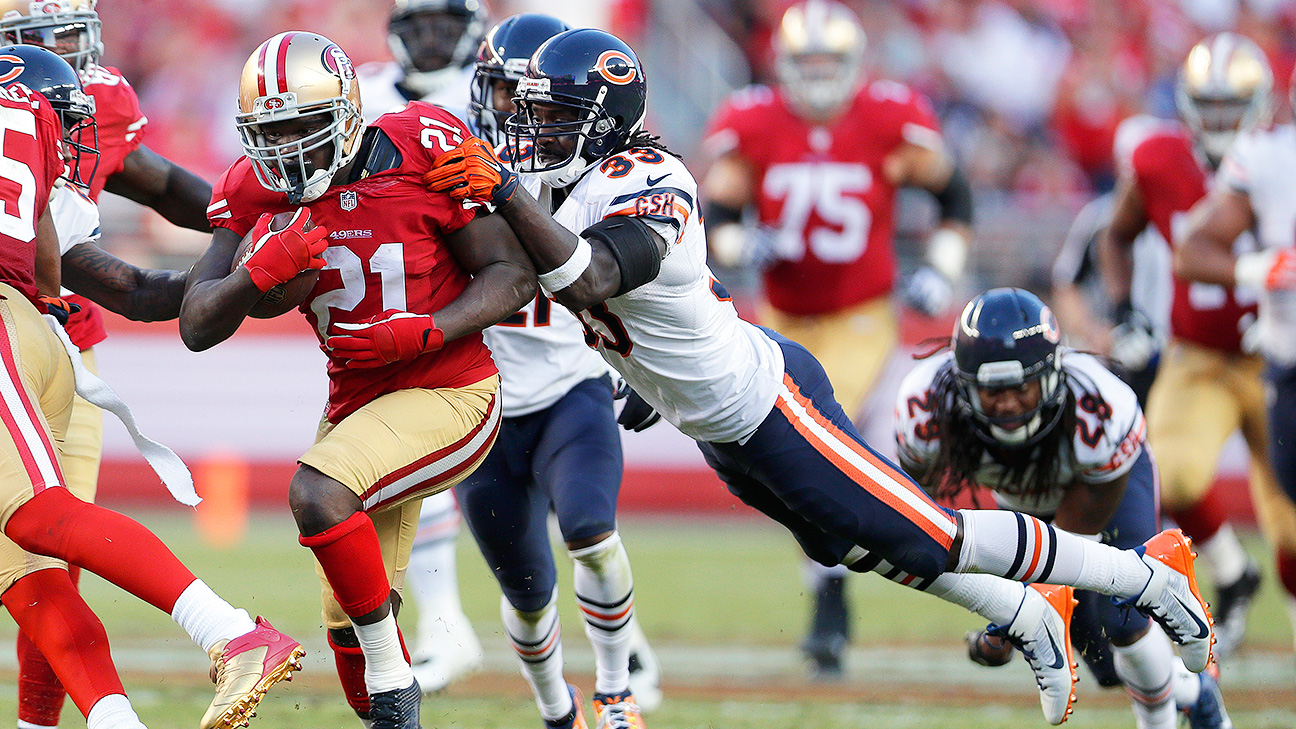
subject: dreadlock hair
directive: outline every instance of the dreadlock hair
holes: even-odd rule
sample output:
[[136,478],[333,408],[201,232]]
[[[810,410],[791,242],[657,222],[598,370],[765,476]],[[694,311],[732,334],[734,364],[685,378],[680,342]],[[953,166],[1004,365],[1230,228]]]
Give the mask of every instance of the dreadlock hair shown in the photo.
[[644,130],[640,130],[629,137],[611,153],[608,156],[635,148],[652,148],[660,151],[682,160],[682,156],[670,150],[660,141],[660,137]]
[[1060,420],[1033,447],[1011,448],[993,445],[972,415],[971,404],[964,402],[952,359],[938,371],[932,386],[932,424],[940,438],[940,447],[937,462],[944,466],[934,496],[939,499],[953,499],[966,488],[975,485],[986,453],[1005,468],[997,484],[983,484],[997,491],[1024,497],[1040,497],[1059,485],[1059,472],[1062,458],[1066,456],[1070,434],[1076,432],[1075,398],[1068,387]]

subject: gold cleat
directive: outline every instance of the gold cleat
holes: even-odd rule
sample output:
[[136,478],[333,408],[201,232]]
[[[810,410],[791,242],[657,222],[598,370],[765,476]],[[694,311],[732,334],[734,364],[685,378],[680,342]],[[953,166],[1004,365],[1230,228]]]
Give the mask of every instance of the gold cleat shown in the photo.
[[247,726],[251,717],[256,715],[256,707],[270,688],[281,681],[291,680],[293,671],[302,670],[301,660],[306,654],[300,643],[273,628],[267,621],[258,616],[255,629],[232,640],[218,642],[209,652],[212,662],[210,675],[216,686],[216,696],[200,722],[200,729],[234,729]]

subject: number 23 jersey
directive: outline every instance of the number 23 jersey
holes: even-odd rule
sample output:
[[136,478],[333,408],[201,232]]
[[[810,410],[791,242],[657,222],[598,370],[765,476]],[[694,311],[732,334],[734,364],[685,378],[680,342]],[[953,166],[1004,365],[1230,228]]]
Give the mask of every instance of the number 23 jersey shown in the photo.
[[[1133,391],[1091,355],[1065,350],[1062,367],[1075,409],[1075,433],[1068,446],[1060,449],[1056,486],[1038,499],[1013,492],[1012,484],[1000,484],[1006,469],[987,451],[977,478],[978,484],[995,490],[995,498],[1003,507],[1039,516],[1051,516],[1056,510],[1068,485],[1076,481],[1096,484],[1109,482],[1128,472],[1144,448],[1145,430],[1144,418]],[[902,381],[896,404],[896,437],[900,462],[910,472],[924,472],[938,464],[942,434],[932,421],[934,383],[945,369],[952,366],[953,353],[947,352],[921,361]]]
[[[420,179],[438,155],[459,145],[469,134],[457,118],[437,107],[415,101],[398,113],[384,115],[367,128],[357,164],[369,172],[356,181],[331,186],[324,195],[308,204],[312,222],[328,229],[330,241],[317,285],[301,306],[322,344],[336,323],[361,323],[389,309],[431,315],[459,296],[471,278],[453,257],[443,238],[467,225],[475,216],[475,203],[458,203],[445,194],[428,192]],[[449,341],[441,350],[373,369],[348,369],[342,361],[329,356],[330,395],[327,416],[334,423],[378,396],[401,389],[467,386],[497,373],[480,332]],[[262,214],[294,210],[283,193],[269,191],[258,182],[248,158],[241,158],[218,180],[208,212],[210,223],[245,236]],[[386,147],[376,135],[385,135],[392,145]]]
[[652,148],[637,148],[612,156],[595,166],[573,185],[553,218],[576,235],[608,216],[636,216],[664,238],[668,248],[657,277],[645,285],[577,313],[585,329],[585,337],[646,401],[686,435],[702,441],[721,442],[735,441],[753,432],[772,409],[783,371],[782,351],[757,328],[740,320],[728,295],[706,266],[706,241],[697,207],[697,183],[679,159]]
[[712,122],[705,142],[713,156],[735,152],[752,167],[759,224],[772,232],[775,262],[764,271],[765,295],[776,309],[793,315],[812,315],[836,311],[892,292],[896,266],[893,246],[895,189],[882,170],[887,157],[905,144],[940,148],[938,123],[928,101],[902,84],[881,79],[863,87],[840,117],[823,124],[812,123],[792,112],[781,92],[757,85],[732,95]]

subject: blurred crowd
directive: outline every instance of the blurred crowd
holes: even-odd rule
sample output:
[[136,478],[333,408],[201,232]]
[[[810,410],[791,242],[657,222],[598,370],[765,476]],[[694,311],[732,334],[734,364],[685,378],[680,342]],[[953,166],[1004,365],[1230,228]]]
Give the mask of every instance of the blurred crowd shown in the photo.
[[[1296,63],[1296,3],[1292,0],[846,0],[859,14],[867,30],[869,75],[907,82],[930,97],[939,112],[947,140],[969,176],[983,214],[977,244],[995,261],[1011,262],[1026,241],[1012,239],[1012,230],[1024,219],[1049,240],[1021,265],[1020,283],[1039,281],[1073,213],[1087,200],[1113,185],[1112,141],[1118,122],[1136,112],[1172,117],[1174,75],[1188,48],[1208,32],[1234,28],[1255,40],[1269,55],[1281,90]],[[388,60],[385,4],[380,0],[105,0],[98,9],[104,21],[105,63],[119,67],[136,87],[149,122],[147,145],[213,181],[240,152],[232,120],[240,69],[248,53],[271,34],[291,28],[316,30],[339,42],[358,64]],[[632,44],[651,33],[665,6],[695,5],[715,21],[742,51],[755,81],[772,81],[770,36],[789,0],[581,0],[569,8],[624,35]],[[132,210],[107,222],[109,245],[181,255],[194,255],[203,241],[175,235]],[[491,2],[495,17],[536,7],[526,0]],[[1279,93],[1277,120],[1288,119],[1285,94]],[[689,149],[697,139],[668,140]],[[151,228],[134,235],[140,222]],[[671,81],[653,78],[654,87]]]

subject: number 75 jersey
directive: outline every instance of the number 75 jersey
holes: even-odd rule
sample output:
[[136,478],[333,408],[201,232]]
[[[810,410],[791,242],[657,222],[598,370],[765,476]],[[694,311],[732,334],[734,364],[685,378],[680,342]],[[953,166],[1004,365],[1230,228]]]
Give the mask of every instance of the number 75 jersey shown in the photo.
[[705,144],[711,157],[736,154],[752,168],[758,224],[772,236],[774,263],[764,271],[765,295],[776,309],[793,315],[812,315],[836,311],[892,292],[896,265],[893,247],[895,189],[882,170],[887,156],[907,143],[937,149],[941,143],[937,119],[928,102],[903,84],[880,79],[864,86],[836,120],[818,125],[792,113],[781,91],[758,85],[739,91],[727,100],[710,124]]
[[[333,185],[319,198],[307,204],[313,223],[328,229],[330,242],[317,284],[301,307],[323,345],[337,323],[360,323],[389,309],[431,315],[459,296],[471,278],[451,254],[444,237],[464,227],[475,217],[476,204],[456,202],[445,194],[428,192],[421,179],[438,155],[458,146],[469,134],[461,122],[441,108],[414,101],[405,110],[382,116],[366,129],[351,182]],[[497,373],[480,332],[447,342],[441,350],[373,369],[347,369],[342,362],[329,356],[330,390],[327,417],[334,423],[376,397],[399,389],[464,387]],[[245,236],[262,213],[277,213],[293,209],[285,194],[267,190],[257,180],[247,157],[240,158],[218,181],[207,213],[211,224]]]

